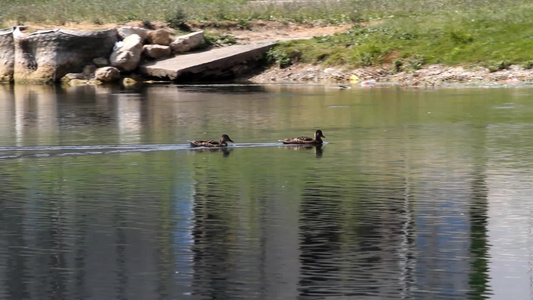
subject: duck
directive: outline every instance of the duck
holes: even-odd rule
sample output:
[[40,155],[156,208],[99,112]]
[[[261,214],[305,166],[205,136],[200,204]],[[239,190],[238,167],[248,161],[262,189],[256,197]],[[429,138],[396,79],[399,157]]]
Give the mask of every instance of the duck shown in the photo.
[[223,134],[220,139],[219,141],[211,140],[201,140],[187,141],[190,143],[191,147],[218,147],[218,148],[222,147],[226,147],[228,146],[227,142],[231,142],[234,143],[234,142],[227,134]]
[[323,134],[321,130],[320,129],[315,131],[314,138],[303,136],[292,138],[287,138],[280,141],[284,144],[305,144],[318,145],[323,144],[323,142],[322,138],[326,138]]

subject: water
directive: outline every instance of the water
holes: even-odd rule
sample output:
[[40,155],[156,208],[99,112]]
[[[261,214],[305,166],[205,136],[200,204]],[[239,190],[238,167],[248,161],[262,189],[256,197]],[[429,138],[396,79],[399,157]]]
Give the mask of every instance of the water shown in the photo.
[[[167,86],[125,91],[114,88],[91,87],[63,90],[45,86],[0,86],[0,299],[481,299],[533,299],[533,89],[525,87],[422,89],[383,88],[339,90],[331,86],[255,85]],[[284,146],[278,140],[289,136],[310,135],[320,127],[328,143],[319,149]],[[188,148],[187,139],[216,139],[225,132],[237,143],[225,151]]]

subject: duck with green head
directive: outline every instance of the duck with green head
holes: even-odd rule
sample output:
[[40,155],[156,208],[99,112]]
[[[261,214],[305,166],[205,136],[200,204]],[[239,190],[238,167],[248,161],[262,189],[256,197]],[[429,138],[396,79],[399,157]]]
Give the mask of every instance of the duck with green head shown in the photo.
[[323,134],[321,130],[316,130],[316,131],[313,138],[305,136],[296,137],[294,138],[287,138],[280,141],[284,144],[302,144],[319,145],[323,144],[323,142],[322,138],[326,138]]
[[201,140],[187,141],[190,143],[191,147],[226,147],[229,145],[226,143],[230,142],[234,143],[234,142],[227,134],[223,134],[220,139],[219,141],[211,140]]

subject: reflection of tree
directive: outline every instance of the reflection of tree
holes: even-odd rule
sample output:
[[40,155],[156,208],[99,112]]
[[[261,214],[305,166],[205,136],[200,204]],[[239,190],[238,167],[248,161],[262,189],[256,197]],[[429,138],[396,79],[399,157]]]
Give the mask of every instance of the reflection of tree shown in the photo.
[[[319,182],[310,182],[305,188],[302,197],[300,212],[300,249],[301,253],[300,258],[301,265],[300,286],[300,294],[305,297],[310,296],[323,295],[325,290],[329,291],[335,295],[337,290],[330,286],[338,283],[340,270],[336,259],[340,258],[342,242],[341,241],[343,232],[342,225],[344,218],[341,212],[341,195],[340,191],[321,186]],[[323,287],[330,287],[326,289]]]
[[[49,269],[50,275],[49,279],[51,281],[48,286],[52,287],[51,296],[52,299],[66,299],[66,278],[63,270],[66,270],[65,246],[63,243],[63,239],[65,239],[65,232],[63,216],[63,200],[60,198],[56,198],[49,202],[50,210],[53,214],[50,219],[50,226],[46,226],[46,228],[50,228],[49,231],[50,236],[45,238],[49,241],[51,252],[49,256]],[[48,242],[43,241],[43,245]]]
[[[40,296],[46,295],[51,299],[67,299],[67,275],[65,271],[67,267],[67,251],[64,241],[66,235],[64,209],[64,204],[61,197],[54,196],[54,192],[62,189],[56,185],[49,184],[42,187],[36,187],[32,194],[22,193],[20,189],[4,190],[0,199],[1,223],[6,225],[7,232],[1,235],[7,239],[2,242],[8,244],[8,258],[5,270],[7,276],[5,284],[11,299],[31,299],[29,295],[34,293]],[[40,201],[35,198],[38,194],[45,197],[48,201]],[[40,209],[41,213],[37,214],[32,209]],[[24,181],[23,176],[13,182]],[[8,207],[1,207],[8,203]],[[14,187],[12,183],[7,186]],[[31,270],[27,268],[31,265]]]
[[118,205],[114,207],[115,212],[112,214],[113,220],[114,235],[116,246],[115,245],[116,257],[116,271],[117,279],[116,298],[121,300],[128,299],[127,293],[128,287],[128,275],[126,257],[126,247],[127,241],[126,234],[123,228],[127,227],[127,223],[122,212],[121,213],[120,208]]
[[203,294],[208,293],[210,299],[231,299],[228,293],[228,279],[230,279],[228,272],[227,265],[230,255],[229,250],[226,246],[232,238],[230,230],[231,216],[228,212],[227,201],[230,196],[227,189],[221,183],[221,179],[218,172],[209,172],[198,176],[202,180],[197,180],[194,209],[194,226],[192,233],[194,241],[193,252],[194,267],[193,290],[194,294]]
[[[10,246],[3,249],[7,249],[6,259],[0,262],[1,267],[5,270],[4,278],[8,296],[8,299],[30,299],[28,291],[28,280],[21,280],[29,272],[26,267],[27,261],[27,256],[20,255],[20,251],[26,247],[23,232],[23,223],[21,217],[24,215],[19,207],[13,206],[12,200],[20,196],[20,195],[6,191],[0,194],[0,224],[4,224],[0,230],[0,235],[5,239],[1,244]],[[0,175],[0,185],[5,186],[3,178],[8,178],[5,173]]]
[[[7,299],[30,299],[34,297],[41,299],[101,298],[128,299],[140,292],[150,296],[159,291],[154,285],[160,282],[165,283],[172,279],[172,263],[168,257],[171,240],[167,237],[173,226],[152,227],[149,220],[167,222],[168,216],[159,214],[159,204],[166,204],[167,197],[160,202],[153,201],[156,194],[164,197],[169,194],[165,187],[166,175],[158,177],[159,186],[152,190],[144,185],[141,189],[139,184],[151,176],[173,169],[171,165],[166,169],[151,161],[147,164],[146,173],[134,172],[132,168],[119,169],[113,174],[101,173],[102,165],[109,167],[115,161],[117,165],[124,166],[129,159],[122,160],[115,156],[101,163],[90,165],[82,161],[83,157],[23,160],[20,164],[10,160],[0,172],[0,244],[3,250],[0,254],[0,295]],[[156,280],[157,265],[151,260],[156,257],[162,260],[164,279]],[[44,160],[47,164],[46,172],[40,171],[41,164]],[[161,239],[153,238],[155,230],[163,235]],[[142,272],[151,275],[131,276]]]
[[[317,175],[305,185],[300,208],[300,260],[301,264],[300,285],[300,294],[303,298],[313,296],[364,296],[397,295],[400,290],[407,296],[411,279],[412,265],[412,222],[406,215],[411,213],[405,210],[402,185],[391,182],[365,182],[361,179],[357,184],[350,180],[331,185],[332,181]],[[374,201],[378,196],[388,199],[381,202]],[[398,188],[384,187],[389,185],[398,186]]]
[[469,280],[471,295],[475,298],[483,299],[487,291],[488,275],[488,256],[489,246],[487,243],[487,228],[488,222],[487,218],[488,204],[487,193],[488,195],[488,189],[486,185],[486,161],[487,156],[485,152],[486,143],[485,142],[485,132],[480,132],[479,135],[482,138],[475,140],[474,157],[478,158],[474,162],[473,179],[471,185],[471,202],[469,214],[470,214],[471,230],[470,234],[471,244],[471,267],[472,269]]
[[75,274],[74,283],[76,294],[80,296],[80,298],[87,298],[86,286],[86,282],[87,266],[86,262],[87,254],[87,228],[88,224],[86,214],[76,214],[76,220],[75,227],[78,233],[78,238],[76,239],[74,255],[75,261],[74,266],[76,270]]

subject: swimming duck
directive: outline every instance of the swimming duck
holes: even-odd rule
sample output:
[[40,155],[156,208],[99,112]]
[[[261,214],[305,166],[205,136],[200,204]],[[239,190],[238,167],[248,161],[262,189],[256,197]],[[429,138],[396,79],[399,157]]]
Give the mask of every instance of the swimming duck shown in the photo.
[[203,140],[187,141],[190,143],[191,147],[227,147],[227,142],[234,142],[227,134],[223,134],[220,139],[219,141],[211,140]]
[[316,144],[314,145],[322,144],[323,142],[321,138],[326,138],[323,134],[321,130],[316,130],[316,131],[313,138],[305,136],[302,136],[294,138],[289,138],[282,140],[283,144]]

